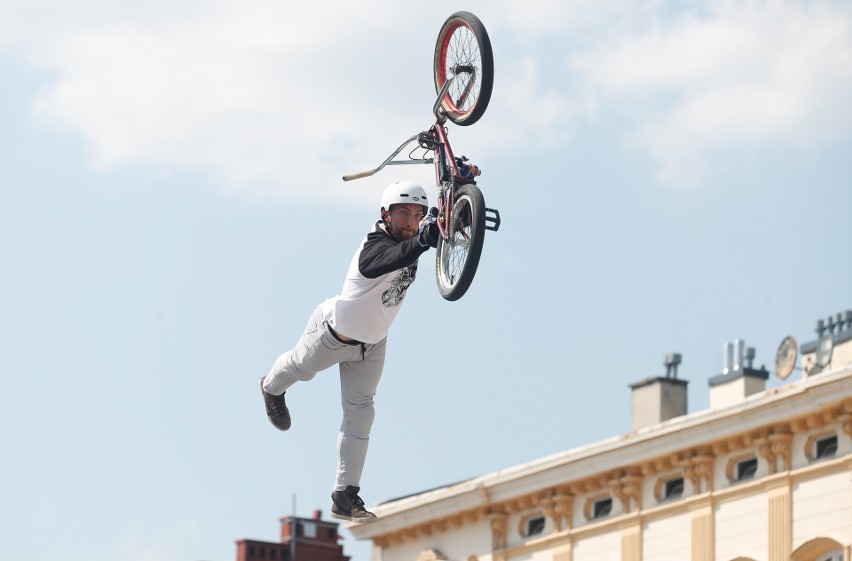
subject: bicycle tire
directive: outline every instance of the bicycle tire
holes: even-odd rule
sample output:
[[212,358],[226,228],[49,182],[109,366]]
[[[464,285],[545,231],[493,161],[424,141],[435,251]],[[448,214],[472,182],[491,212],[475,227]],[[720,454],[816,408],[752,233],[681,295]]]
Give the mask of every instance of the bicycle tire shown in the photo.
[[477,16],[467,11],[460,11],[451,15],[442,26],[438,36],[434,56],[434,77],[436,93],[440,93],[442,87],[450,76],[455,77],[450,89],[441,101],[441,107],[444,113],[453,123],[463,126],[472,125],[482,117],[489,103],[493,89],[494,67],[493,51],[489,37],[484,26]]
[[477,270],[483,246],[485,233],[485,205],[484,198],[479,188],[471,183],[458,188],[450,216],[448,239],[439,238],[436,254],[436,278],[439,291],[443,298],[450,301],[458,300],[466,293],[472,282]]

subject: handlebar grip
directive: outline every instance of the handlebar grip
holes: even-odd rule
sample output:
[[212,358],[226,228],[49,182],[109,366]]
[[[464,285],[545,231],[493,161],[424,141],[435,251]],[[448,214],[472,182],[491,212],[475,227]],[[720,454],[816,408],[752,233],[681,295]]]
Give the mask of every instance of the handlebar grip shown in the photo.
[[375,174],[375,170],[369,170],[367,171],[359,172],[342,176],[343,181],[350,181],[356,179],[367,177],[371,176]]

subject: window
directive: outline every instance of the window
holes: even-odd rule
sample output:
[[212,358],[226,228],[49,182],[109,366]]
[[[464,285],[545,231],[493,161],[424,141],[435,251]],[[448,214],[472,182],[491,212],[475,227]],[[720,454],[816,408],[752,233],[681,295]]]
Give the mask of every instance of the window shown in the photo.
[[814,446],[814,459],[821,459],[833,457],[837,451],[838,443],[836,435],[832,435],[816,440]]
[[544,531],[546,519],[542,516],[528,519],[526,526],[526,536],[531,537],[540,534]]
[[670,500],[678,498],[682,496],[684,491],[684,478],[675,478],[677,479],[672,479],[665,482],[664,487],[662,500]]
[[736,464],[736,481],[742,481],[752,479],[756,473],[757,469],[757,458],[750,458],[741,461]]
[[613,499],[609,498],[594,501],[592,508],[592,519],[596,519],[603,518],[607,516],[611,513],[612,507],[612,500]]
[[303,525],[303,533],[305,537],[310,538],[316,538],[317,534],[317,527],[315,523],[311,522],[308,522]]
[[818,558],[817,561],[844,561],[844,556],[842,551],[836,551],[824,555]]

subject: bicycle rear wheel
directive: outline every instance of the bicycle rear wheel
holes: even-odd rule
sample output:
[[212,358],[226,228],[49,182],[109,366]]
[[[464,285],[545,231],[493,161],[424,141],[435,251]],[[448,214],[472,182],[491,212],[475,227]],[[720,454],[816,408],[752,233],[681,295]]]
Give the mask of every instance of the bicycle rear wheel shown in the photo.
[[453,82],[441,103],[443,111],[452,122],[463,126],[472,125],[482,117],[489,103],[493,87],[494,64],[492,48],[488,34],[479,18],[470,12],[462,11],[453,14],[444,23],[439,33],[434,54],[434,77],[436,93],[440,93],[442,87],[449,78],[453,78]]
[[436,278],[439,292],[446,300],[455,301],[462,297],[470,286],[477,269],[483,247],[485,231],[485,207],[484,198],[478,187],[471,184],[460,186],[456,194],[455,201],[450,212],[448,239],[439,238],[436,255]]

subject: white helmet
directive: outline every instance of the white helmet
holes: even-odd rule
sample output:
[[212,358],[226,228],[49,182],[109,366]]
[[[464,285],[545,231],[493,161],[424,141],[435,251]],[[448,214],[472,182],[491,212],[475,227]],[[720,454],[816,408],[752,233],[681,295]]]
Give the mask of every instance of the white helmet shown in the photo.
[[396,204],[417,204],[424,207],[424,214],[428,213],[428,204],[426,192],[421,185],[408,181],[397,181],[386,188],[383,193],[381,199],[381,208],[385,210],[389,210],[391,205]]

